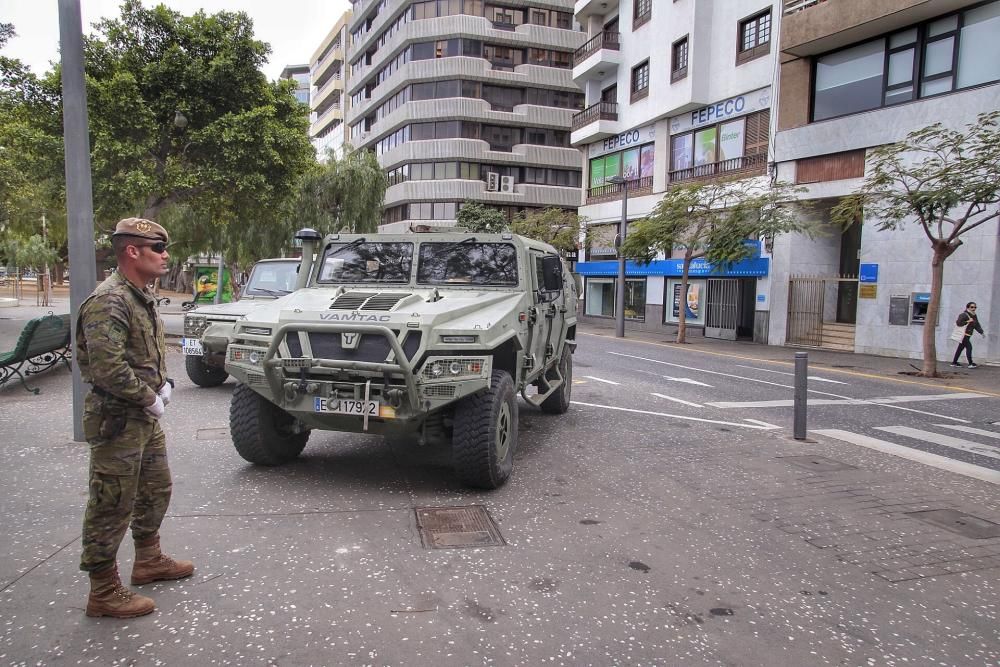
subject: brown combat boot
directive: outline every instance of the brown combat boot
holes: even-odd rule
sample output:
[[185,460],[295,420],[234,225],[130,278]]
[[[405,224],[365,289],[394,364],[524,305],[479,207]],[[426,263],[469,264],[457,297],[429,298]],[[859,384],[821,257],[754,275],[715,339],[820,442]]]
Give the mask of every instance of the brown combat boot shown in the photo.
[[90,574],[91,589],[85,614],[90,617],[110,616],[116,618],[132,618],[148,614],[154,611],[155,605],[152,599],[133,592],[122,585],[116,565],[99,572],[94,572]]
[[131,585],[141,585],[162,580],[174,580],[191,576],[194,570],[193,562],[185,560],[174,560],[160,551],[159,536],[153,536],[144,540],[135,542],[136,555],[131,577]]

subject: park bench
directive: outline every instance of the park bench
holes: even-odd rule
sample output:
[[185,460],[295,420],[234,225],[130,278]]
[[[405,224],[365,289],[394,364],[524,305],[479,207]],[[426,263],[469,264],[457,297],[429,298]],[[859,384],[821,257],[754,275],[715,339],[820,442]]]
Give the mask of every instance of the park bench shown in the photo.
[[16,376],[25,389],[35,394],[39,393],[40,389],[27,386],[26,377],[47,370],[61,361],[69,368],[71,351],[70,346],[70,314],[56,315],[49,314],[28,321],[21,332],[14,349],[8,352],[0,353],[0,388]]

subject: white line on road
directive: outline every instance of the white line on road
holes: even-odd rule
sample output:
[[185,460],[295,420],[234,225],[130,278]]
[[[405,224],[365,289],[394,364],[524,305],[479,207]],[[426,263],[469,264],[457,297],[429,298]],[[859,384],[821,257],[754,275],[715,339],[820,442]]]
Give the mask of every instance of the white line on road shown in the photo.
[[931,394],[909,395],[900,395],[877,398],[863,399],[869,402],[883,404],[889,404],[909,402],[934,401],[961,399],[989,398],[983,394],[973,393],[952,393],[950,394]]
[[705,383],[688,378],[678,377],[660,376],[669,381],[684,383],[704,387],[713,388],[713,386]]
[[620,385],[620,383],[613,381],[593,376],[582,376],[596,381],[613,385]]
[[756,430],[771,430],[778,427],[769,427],[715,420],[665,413],[626,408],[621,407],[589,403],[576,401],[572,401],[572,404],[590,407],[648,415],[665,417],[682,420],[745,428]]
[[984,445],[953,437],[924,430],[903,426],[890,426],[886,427],[875,427],[879,430],[931,443],[940,445],[1000,460],[1000,448],[988,445]]
[[[862,399],[819,399],[811,398],[807,399],[807,405],[868,405],[872,404],[885,405],[907,402],[934,401],[958,399],[987,398],[980,394],[962,393],[954,394],[894,396]],[[765,401],[744,401],[740,402],[732,401],[710,402],[706,405],[722,408],[750,408],[773,407],[791,407],[795,404],[791,398]]]
[[745,421],[755,424],[761,425],[769,428],[770,429],[778,429],[782,427],[770,423],[754,419],[744,418],[744,422]]
[[[779,371],[771,369],[765,369],[747,365],[738,364],[734,364],[735,366],[759,371],[763,372],[767,372],[789,376],[794,376],[794,373]],[[824,382],[845,385],[849,383],[813,376],[807,376],[807,380]]]
[[982,436],[1000,439],[1000,433],[966,426],[947,424],[935,424],[935,426],[957,430]]
[[860,434],[836,429],[818,429],[810,432],[864,447],[927,465],[944,470],[996,484],[1000,484],[1000,472],[979,466],[881,440]]
[[680,399],[662,394],[653,392],[651,394],[654,396],[678,403],[698,408],[705,407],[700,404]]

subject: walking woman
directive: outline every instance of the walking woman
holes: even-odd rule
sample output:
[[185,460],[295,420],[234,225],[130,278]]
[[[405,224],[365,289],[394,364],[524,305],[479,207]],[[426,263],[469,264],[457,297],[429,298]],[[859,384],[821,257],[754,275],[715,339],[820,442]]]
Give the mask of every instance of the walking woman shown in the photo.
[[978,367],[973,361],[971,337],[974,331],[978,331],[980,335],[984,336],[984,332],[977,317],[977,306],[975,302],[970,302],[966,305],[966,309],[958,317],[956,321],[956,327],[965,327],[964,335],[959,343],[954,355],[953,361],[950,365],[953,367],[962,367],[959,363],[959,359],[964,348],[968,362],[968,368],[973,369]]

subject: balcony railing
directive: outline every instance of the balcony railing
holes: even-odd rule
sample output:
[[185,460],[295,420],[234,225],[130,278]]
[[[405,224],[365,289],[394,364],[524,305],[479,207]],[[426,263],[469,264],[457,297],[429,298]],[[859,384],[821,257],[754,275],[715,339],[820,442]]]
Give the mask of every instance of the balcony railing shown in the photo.
[[574,131],[578,130],[590,124],[599,120],[603,120],[618,121],[617,103],[613,102],[599,102],[572,116],[571,130]]
[[827,1],[828,0],[785,0],[784,5],[783,13],[787,15],[797,12]]
[[668,172],[669,182],[675,182],[689,180],[705,179],[721,175],[733,175],[755,173],[764,173],[766,165],[766,153],[758,153],[683,169]]
[[[606,183],[600,186],[588,188],[587,193],[587,203],[589,204],[612,200],[621,198],[622,184]],[[627,182],[629,197],[645,194],[652,192],[653,184],[653,180],[652,176],[642,178],[630,179]]]
[[602,49],[620,50],[620,33],[615,31],[602,31],[596,35],[574,52],[574,66],[579,65],[592,55]]

